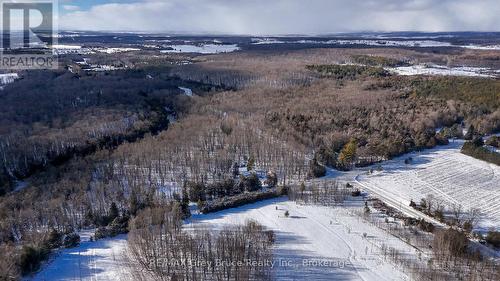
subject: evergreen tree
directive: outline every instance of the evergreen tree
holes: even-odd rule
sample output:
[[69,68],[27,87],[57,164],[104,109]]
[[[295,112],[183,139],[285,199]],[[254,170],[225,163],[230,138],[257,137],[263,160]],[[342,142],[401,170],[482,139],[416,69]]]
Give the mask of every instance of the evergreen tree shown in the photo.
[[240,180],[240,185],[242,185],[243,189],[249,192],[257,191],[257,190],[261,189],[262,186],[260,181],[256,173],[251,173],[248,177],[244,177],[242,176]]
[[53,228],[49,231],[49,233],[47,239],[45,242],[46,245],[48,249],[54,249],[60,247],[62,242],[62,233]]
[[472,140],[476,134],[475,127],[472,125],[470,125],[467,131],[467,132],[464,137],[465,140]]
[[322,177],[326,175],[326,168],[322,165],[320,165],[320,164],[316,158],[315,158],[309,162],[309,170],[307,176],[309,178],[317,178]]
[[140,208],[136,192],[134,191],[136,190],[132,190],[132,192],[130,198],[130,203],[129,209],[130,207],[130,212],[134,217],[137,213],[137,212]]
[[247,164],[247,170],[250,171],[254,169],[255,161],[255,159],[251,156],[248,161]]
[[182,213],[184,217],[188,217],[190,216],[189,203],[189,198],[188,191],[186,185],[184,185],[182,189],[182,196],[180,204],[181,210]]
[[240,172],[239,174],[239,164],[236,162],[234,162],[232,166],[232,171],[233,177],[235,177],[239,176]]
[[203,183],[189,182],[187,186],[188,186],[189,194],[189,198],[191,202],[196,202],[199,200],[205,200],[205,186]]
[[417,205],[411,198],[409,206],[413,208],[416,208],[417,206]]
[[108,217],[110,222],[112,221],[119,216],[119,211],[117,206],[114,201],[113,203],[112,201],[109,211],[109,213]]

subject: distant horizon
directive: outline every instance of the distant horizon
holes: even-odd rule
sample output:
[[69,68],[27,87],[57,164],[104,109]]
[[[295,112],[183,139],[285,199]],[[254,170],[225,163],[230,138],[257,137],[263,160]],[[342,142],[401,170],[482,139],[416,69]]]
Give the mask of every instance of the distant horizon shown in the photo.
[[106,33],[153,34],[167,35],[184,36],[182,35],[191,36],[236,36],[247,37],[251,36],[260,37],[323,37],[345,35],[367,35],[371,34],[375,35],[379,34],[408,35],[414,34],[433,35],[444,35],[442,36],[458,34],[500,34],[500,31],[474,31],[470,30],[458,31],[363,31],[341,32],[337,32],[314,34],[315,33],[305,34],[295,33],[281,34],[238,34],[218,32],[191,32],[169,31],[128,30],[85,30],[59,29],[58,33],[88,33],[92,32],[99,33]]
[[474,1],[470,0],[410,0],[406,1],[390,0],[355,1],[339,0],[311,0],[306,3],[300,0],[277,0],[273,1],[259,0],[246,1],[241,0],[70,0],[59,0],[59,22],[62,30],[118,31],[144,31],[153,33],[166,32],[192,34],[262,35],[305,34],[315,35],[322,34],[365,32],[371,30],[377,32],[412,31],[439,32],[458,32],[463,31],[486,32],[500,31],[500,22],[498,18],[500,7],[497,0]]

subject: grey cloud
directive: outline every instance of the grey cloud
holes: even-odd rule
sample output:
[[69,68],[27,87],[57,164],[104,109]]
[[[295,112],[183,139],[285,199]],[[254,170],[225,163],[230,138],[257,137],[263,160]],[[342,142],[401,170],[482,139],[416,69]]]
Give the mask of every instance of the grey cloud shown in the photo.
[[62,16],[60,20],[61,27],[67,29],[96,30],[163,31],[192,32],[212,32],[234,34],[313,34],[356,31],[407,31],[411,30],[428,31],[457,31],[461,30],[500,31],[500,22],[498,18],[500,7],[497,0],[364,0],[266,0],[145,0],[134,3],[114,3],[96,6],[88,11],[76,11]]

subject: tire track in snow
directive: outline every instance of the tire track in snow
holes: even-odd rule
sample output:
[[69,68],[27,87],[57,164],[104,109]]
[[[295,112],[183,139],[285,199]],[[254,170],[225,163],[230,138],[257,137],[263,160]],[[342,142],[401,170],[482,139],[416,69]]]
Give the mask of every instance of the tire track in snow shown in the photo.
[[[359,272],[356,266],[354,264],[358,262],[353,261],[353,256],[355,255],[355,251],[351,245],[340,235],[326,226],[322,223],[315,219],[311,216],[308,217],[307,214],[305,214],[297,210],[297,208],[293,211],[303,216],[307,217],[329,233],[334,235],[338,238],[348,247],[350,251],[350,255],[348,257],[350,263],[351,263],[352,267],[356,272],[356,273],[360,278],[361,280],[366,281],[366,280]],[[329,240],[329,244],[332,245],[330,241]]]
[[358,175],[354,179],[355,183],[359,185],[365,189],[368,190],[379,197],[383,201],[390,206],[394,208],[411,217],[423,219],[431,222],[439,226],[445,226],[441,222],[422,213],[418,211],[413,209],[409,206],[406,206],[406,204],[402,204],[402,202],[398,202],[391,194],[377,187],[367,185],[362,183],[358,179]]

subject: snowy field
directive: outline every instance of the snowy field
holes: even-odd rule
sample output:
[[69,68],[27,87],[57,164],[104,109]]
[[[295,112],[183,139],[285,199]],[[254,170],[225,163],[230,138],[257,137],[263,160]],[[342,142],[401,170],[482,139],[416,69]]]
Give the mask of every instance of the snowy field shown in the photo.
[[11,83],[12,83],[17,79],[19,79],[19,75],[16,73],[8,73],[4,74],[0,74],[0,85],[5,85]]
[[102,49],[97,49],[98,53],[99,52],[110,54],[121,53],[126,52],[139,51],[142,49],[134,48],[106,48]]
[[63,250],[38,273],[31,279],[26,280],[41,281],[63,280],[67,281],[74,280],[132,280],[127,270],[125,254],[126,244],[126,235],[122,235],[112,238],[99,240],[96,242],[88,242],[92,232],[89,231],[80,233],[82,242],[79,247]]
[[[462,206],[464,211],[477,207],[482,212],[478,230],[487,231],[491,228],[500,229],[500,167],[465,155],[459,152],[464,142],[456,140],[448,145],[406,155],[383,163],[383,171],[371,174],[363,173],[357,177],[358,182],[368,191],[400,203],[403,206],[408,206],[411,199],[418,202],[430,194],[439,201],[449,206],[453,204]],[[414,160],[409,164],[403,163],[409,156]]]
[[[264,201],[232,209],[206,215],[194,215],[185,228],[207,226],[215,230],[230,225],[243,224],[248,220],[254,220],[275,231],[277,236],[273,268],[276,274],[276,280],[375,280],[410,280],[402,271],[380,255],[382,245],[398,248],[404,253],[415,254],[415,250],[400,240],[369,224],[353,213],[362,207],[362,201],[352,202],[350,206],[343,208],[332,208],[312,206],[300,206],[283,198]],[[126,249],[126,236],[122,235],[111,239],[105,239],[89,243],[90,232],[82,234],[83,241],[78,248],[63,250],[37,274],[30,280],[37,281],[64,280],[132,280],[127,268]],[[286,210],[291,214],[287,219],[283,214]]]
[[[303,206],[284,199],[273,199],[211,214],[203,215],[194,215],[188,227],[208,227],[214,229],[219,229],[225,226],[243,224],[248,220],[255,220],[269,229],[274,230],[277,236],[274,252],[275,271],[277,280],[370,280],[409,280],[403,272],[388,261],[385,261],[380,253],[380,249],[383,244],[400,249],[404,253],[415,254],[415,250],[400,240],[365,222],[357,215],[351,213],[361,208],[362,201],[352,202],[351,206],[339,208],[332,208],[313,206]],[[289,211],[289,218],[284,217],[284,211]]]
[[354,39],[346,40],[342,39],[322,40],[284,40],[287,38],[252,38],[252,44],[256,45],[279,44],[307,44],[330,45],[361,45],[381,47],[409,47],[416,48],[420,47],[424,48],[433,47],[453,47],[478,50],[500,50],[500,45],[476,45],[472,44],[468,45],[455,45],[445,41],[429,40],[433,38],[438,39],[446,37],[447,36],[427,37],[394,37],[378,36],[375,38],[369,38],[369,36],[365,39]]
[[142,49],[136,48],[128,48],[124,47],[120,48],[112,48],[90,47],[84,47],[77,45],[65,45],[59,44],[57,45],[52,45],[51,47],[58,55],[73,54],[87,54],[102,53],[111,54],[129,52],[135,51],[139,51]]
[[435,65],[412,65],[410,66],[397,67],[391,68],[386,69],[390,71],[399,75],[426,75],[449,76],[457,76],[480,77],[486,77],[493,78],[499,76],[500,74],[498,71],[489,68],[473,67],[450,67]]
[[189,45],[171,45],[172,50],[162,50],[161,53],[189,53],[210,54],[227,53],[236,51],[241,49],[235,44],[229,45],[213,44],[193,45]]
[[463,47],[468,49],[483,50],[500,50],[500,45],[465,45],[467,46],[463,46]]
[[[332,208],[312,206],[302,206],[282,198],[264,201],[232,209],[206,215],[194,215],[185,228],[208,227],[215,230],[230,225],[243,224],[248,220],[254,220],[275,231],[277,238],[275,245],[273,268],[276,274],[276,280],[362,280],[366,281],[391,280],[409,280],[402,270],[383,258],[380,253],[382,245],[398,248],[403,253],[415,255],[415,250],[400,240],[365,222],[357,215],[353,213],[362,207],[362,201],[352,202],[348,207]],[[125,256],[126,246],[126,236],[122,235],[112,239],[105,239],[94,242],[82,242],[79,247],[62,251],[33,278],[28,280],[38,281],[61,280],[132,280],[128,270]],[[284,215],[285,210],[291,214],[287,219]],[[89,234],[84,234],[84,240],[88,241]]]
[[190,88],[182,87],[178,87],[179,89],[183,91],[184,95],[191,97],[193,96],[193,93],[191,89]]
[[252,40],[254,45],[277,44],[313,44],[336,45],[366,45],[370,46],[393,47],[451,47],[452,45],[447,42],[443,42],[432,40],[394,40],[376,39],[378,40],[362,39],[348,40],[336,39],[324,41],[314,40],[300,40],[294,41],[286,40],[288,41],[272,38],[253,38]]

